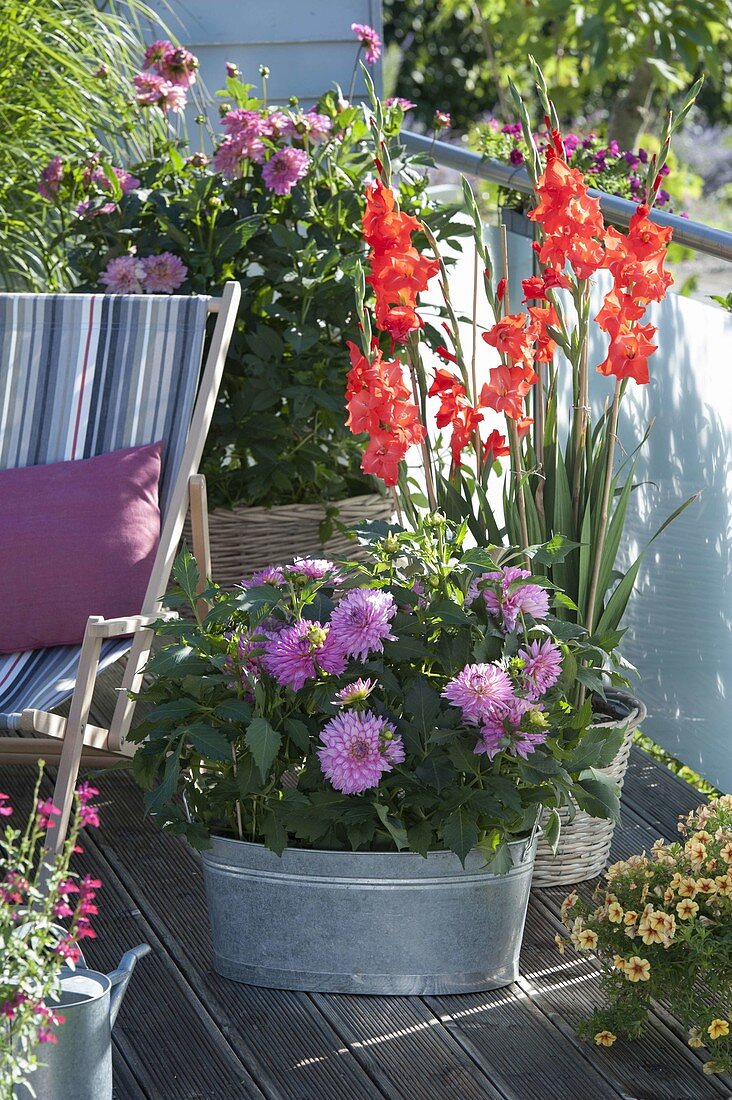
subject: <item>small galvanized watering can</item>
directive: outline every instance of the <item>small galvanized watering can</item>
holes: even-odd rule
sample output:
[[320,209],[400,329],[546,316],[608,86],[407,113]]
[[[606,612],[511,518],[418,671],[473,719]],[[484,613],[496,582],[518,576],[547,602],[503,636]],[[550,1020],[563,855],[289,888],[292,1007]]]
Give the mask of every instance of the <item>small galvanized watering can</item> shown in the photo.
[[[113,1100],[111,1030],[120,1008],[126,988],[137,960],[150,952],[149,945],[140,945],[126,952],[116,970],[106,975],[85,968],[65,969],[61,971],[61,997],[53,1006],[64,1018],[64,1023],[56,1029],[57,1044],[43,1043],[38,1052],[40,1064],[29,1080],[38,1100]],[[15,1100],[28,1100],[33,1095],[28,1087],[21,1085],[14,1092]]]

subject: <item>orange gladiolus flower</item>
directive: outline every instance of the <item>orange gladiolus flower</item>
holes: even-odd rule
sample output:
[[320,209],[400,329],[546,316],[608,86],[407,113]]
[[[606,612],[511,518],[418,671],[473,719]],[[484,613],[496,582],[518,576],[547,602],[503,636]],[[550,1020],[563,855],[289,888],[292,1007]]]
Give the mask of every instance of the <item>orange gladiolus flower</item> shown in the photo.
[[526,323],[528,319],[526,314],[522,312],[515,314],[508,314],[493,325],[491,329],[483,333],[483,338],[487,343],[495,348],[512,363],[530,366],[533,361],[533,338],[531,330]]
[[490,381],[483,386],[480,397],[480,405],[503,413],[513,419],[518,420],[524,415],[523,401],[537,377],[532,368],[499,366],[490,370]]
[[483,457],[483,463],[492,463],[499,458],[506,457],[510,454],[510,449],[507,445],[506,437],[500,433],[496,428],[488,436],[484,446]]
[[411,245],[411,234],[420,227],[417,219],[395,209],[395,198],[392,190],[385,187],[381,181],[377,180],[366,189],[366,207],[362,222],[364,237],[371,248],[376,252],[391,250],[402,252],[408,250]]
[[652,324],[640,326],[622,325],[612,337],[605,361],[597,367],[597,371],[605,375],[612,375],[619,379],[632,378],[639,384],[649,383],[648,358],[658,347],[650,341],[657,331]]
[[475,432],[483,418],[482,412],[466,403],[458,411],[452,422],[452,434],[450,444],[453,468],[457,469],[460,464],[462,451],[475,439]]
[[428,392],[428,396],[440,398],[440,406],[436,418],[436,424],[438,428],[445,428],[457,416],[461,401],[466,402],[466,392],[464,387],[457,377],[447,370],[438,367],[433,382]]
[[536,362],[551,362],[556,348],[556,343],[549,333],[549,326],[557,330],[559,326],[559,320],[553,305],[547,303],[547,306],[528,306],[528,312],[532,319],[532,329],[536,341],[535,358]]

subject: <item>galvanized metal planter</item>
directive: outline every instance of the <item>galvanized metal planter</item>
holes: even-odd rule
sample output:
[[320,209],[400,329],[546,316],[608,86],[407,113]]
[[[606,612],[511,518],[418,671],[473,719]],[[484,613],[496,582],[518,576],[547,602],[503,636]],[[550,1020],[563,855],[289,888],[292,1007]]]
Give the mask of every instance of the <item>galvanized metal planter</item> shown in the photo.
[[414,853],[338,852],[287,848],[280,858],[262,845],[213,836],[211,849],[202,852],[216,971],[226,978],[260,986],[325,992],[414,995],[473,992],[506,986],[516,979],[536,846],[536,835],[510,845],[514,866],[505,876],[487,874],[481,854],[470,852],[464,868],[452,852],[433,852],[425,859]]

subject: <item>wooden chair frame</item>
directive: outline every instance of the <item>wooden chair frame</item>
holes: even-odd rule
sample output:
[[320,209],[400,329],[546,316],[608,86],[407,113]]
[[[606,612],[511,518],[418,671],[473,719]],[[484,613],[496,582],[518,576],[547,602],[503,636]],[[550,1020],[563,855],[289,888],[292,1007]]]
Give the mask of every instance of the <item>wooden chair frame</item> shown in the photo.
[[[241,295],[241,286],[235,282],[226,283],[221,298],[209,299],[208,314],[218,314],[193,411],[183,456],[178,470],[141,612],[125,618],[107,619],[93,615],[89,617],[84,634],[74,690],[67,719],[46,711],[28,709],[22,712],[19,728],[22,733],[42,736],[0,737],[0,761],[7,763],[36,763],[40,758],[59,765],[53,800],[60,813],[47,836],[47,848],[54,852],[60,851],[66,836],[79,766],[104,767],[134,756],[135,746],[126,741],[134,713],[135,701],[128,696],[141,688],[143,672],[154,636],[151,625],[161,617],[162,599],[167,586],[189,506],[191,515],[193,550],[198,562],[202,589],[211,573],[205,477],[197,472],[218,394]],[[109,729],[92,726],[89,721],[102,641],[132,634],[126,668]]]

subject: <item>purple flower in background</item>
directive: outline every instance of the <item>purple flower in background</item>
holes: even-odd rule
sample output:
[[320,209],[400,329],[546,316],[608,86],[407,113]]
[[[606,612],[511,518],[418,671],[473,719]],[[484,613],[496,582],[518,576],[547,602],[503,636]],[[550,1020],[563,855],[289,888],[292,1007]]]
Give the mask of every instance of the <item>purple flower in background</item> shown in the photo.
[[117,178],[123,195],[127,194],[139,187],[140,187],[141,181],[125,170],[117,167],[113,167],[113,171]]
[[640,162],[644,165],[648,163],[648,154],[646,150],[642,147],[638,149],[638,155]]
[[113,212],[118,208],[114,202],[108,202],[99,207],[92,209],[92,202],[89,198],[77,204],[75,208],[75,213],[80,217],[95,217],[101,215],[105,215]]
[[635,168],[639,163],[639,157],[635,155],[632,151],[626,151],[624,154],[624,158],[625,160],[631,168]]
[[54,198],[57,194],[63,177],[64,167],[62,160],[59,156],[54,156],[42,171],[41,175],[37,188],[39,194],[44,198],[50,200]]
[[347,711],[337,715],[326,724],[321,734],[322,747],[317,750],[323,772],[335,789],[345,794],[357,794],[377,786],[383,774],[392,770],[392,764],[403,762],[404,752],[400,738],[393,738],[393,728],[385,720],[369,711],[361,712]]
[[155,40],[146,48],[143,60],[143,69],[149,69],[154,68],[157,72],[167,51],[173,49],[173,43],[169,40]]
[[107,293],[133,294],[143,292],[146,275],[146,270],[141,260],[133,254],[129,253],[110,260],[104,272],[100,275],[99,280],[106,288]]
[[389,107],[399,106],[404,112],[416,108],[417,104],[403,97],[389,97],[384,102],[384,106]]
[[607,151],[614,156],[618,156],[620,153],[620,149],[619,145],[617,141],[613,139],[609,142]]
[[235,688],[240,684],[244,689],[247,698],[253,699],[251,679],[260,677],[262,669],[262,651],[264,644],[264,639],[261,633],[255,634],[248,630],[243,630],[237,638],[237,652],[235,657],[231,655],[227,656],[225,666],[226,671],[237,677],[236,681],[232,681],[229,686]]
[[242,133],[254,134],[260,137],[265,131],[264,119],[258,111],[240,108],[226,112],[222,119],[221,123],[227,135],[232,136],[238,136]]
[[278,150],[264,165],[262,173],[265,184],[269,190],[280,196],[288,195],[297,182],[307,174],[310,163],[310,158],[304,150],[289,147]]
[[665,205],[669,201],[671,197],[669,192],[663,189],[660,189],[657,194],[657,205]]
[[565,154],[570,158],[580,143],[580,137],[574,133],[567,133],[563,139]]
[[372,652],[383,652],[383,640],[394,640],[394,636],[390,633],[390,622],[397,610],[393,595],[380,589],[359,588],[351,591],[343,598],[333,611],[330,618],[331,631],[344,653],[352,657],[358,657],[365,660]]
[[547,639],[542,642],[538,640],[530,642],[526,647],[519,649],[518,656],[526,662],[522,672],[523,676],[528,683],[528,697],[534,701],[544,695],[558,680],[562,669],[562,652],[551,640]]
[[519,756],[525,759],[536,750],[537,746],[545,742],[548,736],[547,732],[528,732],[522,731],[516,734],[513,742],[508,751],[513,755]]
[[515,148],[511,150],[509,155],[509,159],[512,164],[516,166],[521,166],[524,162],[524,156],[520,149]]
[[239,138],[225,137],[219,145],[213,157],[213,167],[227,179],[236,179],[242,175],[244,165],[247,159],[251,159],[258,163],[264,155],[264,143],[259,139],[245,149]]
[[232,79],[237,79],[240,75],[238,67],[235,63],[229,62],[225,62],[225,69],[227,78]]
[[510,124],[506,124],[501,127],[501,132],[508,135],[515,136],[520,136],[522,133],[522,126],[520,122]]
[[288,572],[301,575],[311,580],[321,580],[327,577],[336,581],[340,575],[336,565],[328,559],[319,559],[298,557],[286,568]]
[[281,686],[289,687],[296,691],[303,687],[307,680],[316,676],[320,670],[340,675],[346,667],[346,658],[331,637],[331,631],[318,622],[298,621],[268,638],[266,642],[262,662],[265,670],[273,676]]
[[351,29],[358,39],[362,48],[366,49],[365,60],[367,64],[372,65],[378,60],[381,55],[382,44],[381,39],[375,29],[368,25],[356,23],[352,23]]
[[461,709],[464,721],[470,725],[478,725],[487,718],[505,713],[514,698],[511,680],[505,671],[495,664],[480,663],[466,666],[458,675],[448,682],[442,693],[442,697],[447,699],[453,705]]
[[246,578],[241,581],[241,587],[244,588],[256,587],[267,584],[274,585],[281,585],[285,583],[285,578],[282,566],[267,566],[251,574],[251,578]]
[[522,585],[510,590],[513,582],[531,577],[530,572],[510,565],[497,572],[484,574],[484,578],[499,581],[502,590],[500,598],[493,588],[484,589],[483,595],[490,614],[501,621],[505,630],[510,633],[514,628],[520,614],[530,614],[536,619],[546,618],[549,608],[549,597],[547,591],[539,585],[531,584]]
[[176,256],[169,252],[164,252],[157,255],[144,257],[141,261],[145,271],[145,281],[144,288],[146,293],[162,293],[171,294],[180,287],[187,277],[188,270],[185,264]]
[[360,678],[349,684],[335,693],[334,703],[339,706],[353,705],[365,701],[376,686],[376,681],[369,678],[365,679]]
[[187,100],[185,87],[173,83],[154,73],[144,72],[135,75],[133,79],[137,103],[142,106],[158,106],[163,113],[170,111],[182,112],[186,105]]
[[169,83],[186,88],[195,83],[198,60],[191,52],[184,48],[176,46],[169,40],[155,40],[145,51],[143,62],[143,68],[147,70],[151,69]]
[[631,192],[635,193],[640,189],[641,185],[641,181],[637,176],[631,175],[629,178],[629,184]]

